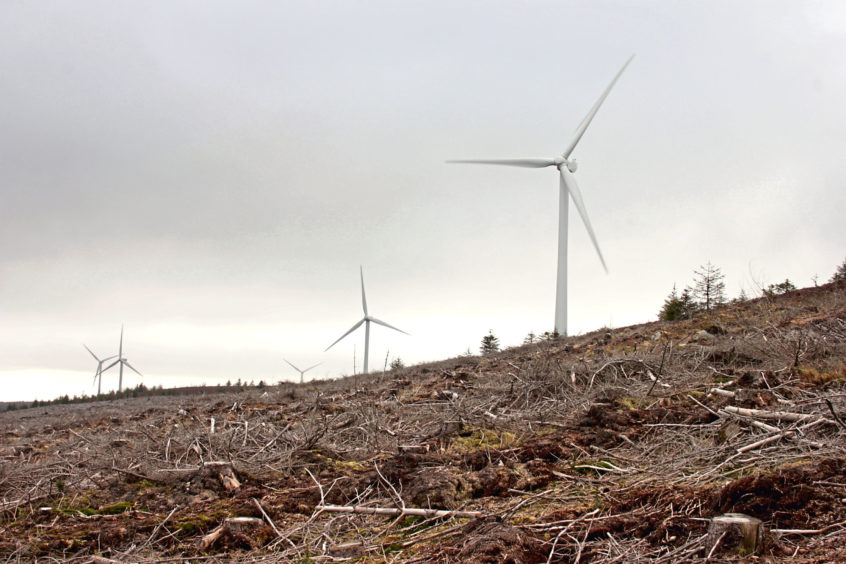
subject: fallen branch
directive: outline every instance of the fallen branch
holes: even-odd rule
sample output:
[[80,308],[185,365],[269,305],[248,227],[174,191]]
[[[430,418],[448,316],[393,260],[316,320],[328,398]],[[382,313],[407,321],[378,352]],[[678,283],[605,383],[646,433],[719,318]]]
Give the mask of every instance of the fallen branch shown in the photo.
[[163,526],[167,523],[177,510],[178,510],[179,506],[175,506],[171,511],[164,520],[157,525],[151,535],[146,542],[141,546],[146,546],[150,544]]
[[836,422],[842,427],[846,430],[846,424],[839,416],[836,412],[831,401],[826,398],[824,400],[832,414]]
[[268,515],[263,508],[260,503],[256,498],[252,498],[253,501],[260,511],[269,525],[270,525],[278,537],[283,537],[282,533],[278,529],[273,521]]
[[748,417],[776,420],[793,421],[803,421],[817,417],[812,414],[806,414],[786,412],[771,411],[754,409],[742,408],[731,406],[727,406],[722,409],[730,413],[747,416]]
[[784,438],[792,436],[795,433],[788,431],[777,435],[773,435],[761,440],[756,442],[737,449],[737,453],[740,454],[766,445]]
[[457,517],[455,518],[478,518],[482,516],[482,512],[473,511],[437,510],[432,509],[410,508],[387,508],[356,506],[319,505],[315,509],[319,511],[346,513],[375,514],[382,515],[405,515],[420,516],[428,518]]
[[837,523],[836,523],[820,529],[770,529],[770,533],[789,534],[805,534],[809,535],[816,534],[822,534],[837,528],[846,526],[846,521],[842,521]]

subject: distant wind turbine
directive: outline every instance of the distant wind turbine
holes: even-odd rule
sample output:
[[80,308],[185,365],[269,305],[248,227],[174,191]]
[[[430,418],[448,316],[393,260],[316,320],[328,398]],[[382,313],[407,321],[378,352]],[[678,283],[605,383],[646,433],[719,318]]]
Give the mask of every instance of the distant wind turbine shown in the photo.
[[109,360],[116,357],[114,355],[100,360],[84,343],[83,345],[84,347],[98,363],[96,371],[94,377],[94,381],[98,383],[98,390],[97,395],[99,396],[101,393],[101,386],[102,380],[103,364]]
[[576,130],[572,140],[565,148],[561,156],[550,159],[465,160],[452,160],[448,163],[487,164],[511,166],[529,168],[541,168],[554,166],[559,170],[559,203],[558,258],[556,292],[555,331],[566,336],[567,332],[567,250],[569,199],[571,197],[583,221],[604,269],[607,274],[608,270],[590,221],[579,189],[573,174],[577,169],[577,163],[570,156],[610,91],[634,57],[633,54],[617,74]]
[[303,370],[301,370],[296,366],[292,363],[286,359],[282,359],[298,372],[299,372],[301,377],[300,382],[300,384],[303,384],[304,380],[304,373],[320,365],[321,363],[311,366]]
[[363,269],[360,267],[362,298],[362,304],[364,317],[332,344],[325,350],[327,351],[364,323],[365,325],[365,340],[364,359],[363,374],[368,374],[368,369],[369,342],[370,332],[370,323],[372,322],[386,327],[407,335],[409,334],[403,331],[369,315],[368,312],[363,277]]
[[117,360],[112,363],[100,372],[102,373],[116,365],[119,365],[119,388],[118,392],[122,391],[123,367],[126,366],[140,376],[144,377],[140,372],[130,365],[127,359],[123,357],[122,349],[123,335],[123,324],[121,327],[121,333],[119,347],[119,353],[117,356]]

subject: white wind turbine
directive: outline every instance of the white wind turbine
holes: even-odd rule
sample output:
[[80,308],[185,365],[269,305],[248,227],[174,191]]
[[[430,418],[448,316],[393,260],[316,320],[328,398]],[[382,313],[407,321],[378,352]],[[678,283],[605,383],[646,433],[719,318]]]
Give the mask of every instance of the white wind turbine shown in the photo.
[[320,365],[322,363],[319,363],[302,370],[286,359],[282,359],[288,364],[298,372],[299,372],[301,377],[300,384],[303,384],[304,380],[304,373]]
[[363,269],[360,267],[362,298],[362,304],[364,317],[338,339],[323,352],[327,351],[364,323],[365,325],[365,340],[364,359],[363,374],[368,374],[368,369],[369,340],[370,332],[370,323],[372,322],[389,328],[408,335],[405,331],[403,331],[369,315],[368,313],[363,278]]
[[94,381],[98,381],[98,390],[97,395],[99,396],[101,393],[101,386],[102,380],[103,364],[109,360],[116,357],[115,355],[101,359],[99,359],[84,343],[83,345],[84,347],[98,363],[96,371],[95,370]]
[[573,175],[577,169],[577,163],[570,156],[605,99],[634,56],[633,54],[620,70],[576,130],[574,136],[561,155],[552,159],[464,160],[447,161],[451,163],[488,164],[533,168],[541,168],[554,166],[558,169],[560,178],[559,203],[558,257],[556,292],[555,331],[566,336],[567,332],[567,250],[569,199],[571,197],[583,221],[605,271],[608,271],[585,207],[580,190]]
[[124,357],[122,353],[123,331],[123,324],[121,327],[121,333],[119,345],[119,353],[116,360],[100,372],[104,372],[116,365],[119,365],[119,393],[122,389],[123,367],[126,366],[140,376],[144,377],[142,374],[129,364],[128,360]]

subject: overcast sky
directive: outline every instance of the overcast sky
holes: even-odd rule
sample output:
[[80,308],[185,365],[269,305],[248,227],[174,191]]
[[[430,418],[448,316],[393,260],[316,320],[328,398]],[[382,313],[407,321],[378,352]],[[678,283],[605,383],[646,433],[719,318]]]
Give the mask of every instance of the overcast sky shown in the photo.
[[[527,333],[553,329],[558,191],[555,171],[448,165],[455,158],[555,157],[628,56],[636,55],[577,148],[578,181],[611,274],[605,274],[575,209],[570,213],[570,334],[654,320],[669,290],[692,283],[694,269],[709,260],[723,270],[730,298],[788,278],[800,287],[826,281],[846,256],[846,3],[834,1],[588,2],[270,2],[110,2],[0,2],[0,356],[1,400],[89,393],[95,364],[81,344],[104,356],[116,353],[121,324],[125,324],[125,355],[151,385],[299,379],[283,358],[303,367],[323,362],[309,377],[335,377],[352,372],[354,348],[360,370],[363,330],[322,352],[361,317],[359,264],[364,270],[370,313],[410,333],[411,337],[374,326],[371,335],[371,370],[388,356],[412,363],[475,352],[489,328],[507,345],[519,344]],[[107,389],[117,386],[114,373],[103,381]]]

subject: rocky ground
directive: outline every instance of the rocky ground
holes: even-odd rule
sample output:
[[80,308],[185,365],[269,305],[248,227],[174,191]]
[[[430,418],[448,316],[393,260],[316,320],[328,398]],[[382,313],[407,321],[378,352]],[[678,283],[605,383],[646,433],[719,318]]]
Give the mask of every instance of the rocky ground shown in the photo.
[[[829,285],[728,306],[690,320],[653,323],[527,345],[484,357],[464,357],[370,376],[232,392],[175,397],[166,396],[34,408],[0,414],[0,555],[7,563],[39,559],[87,562],[347,561],[406,562],[666,562],[737,561],[846,562],[846,287]],[[731,534],[708,533],[712,518],[728,512],[741,513],[763,520],[761,540],[750,556]]]

